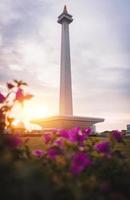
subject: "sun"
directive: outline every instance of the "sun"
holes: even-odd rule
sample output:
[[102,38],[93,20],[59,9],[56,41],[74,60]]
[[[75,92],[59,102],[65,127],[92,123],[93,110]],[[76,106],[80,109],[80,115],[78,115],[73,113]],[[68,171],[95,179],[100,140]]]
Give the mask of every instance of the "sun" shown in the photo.
[[14,118],[15,119],[12,124],[12,128],[13,126],[16,130],[17,129],[21,126],[21,123],[25,128],[25,129],[29,131],[34,130],[40,130],[42,129],[39,125],[31,123],[32,120],[41,118],[45,118],[51,115],[51,110],[47,107],[49,107],[48,105],[44,103],[34,99],[35,100],[32,100],[24,102],[23,108],[20,104],[15,104],[15,105],[11,113],[10,112],[10,116]]
[[49,116],[49,111],[48,107],[34,102],[29,101],[31,102],[26,102],[24,105],[23,109],[22,114],[23,121],[30,121],[37,118],[44,118]]
[[32,100],[24,102],[23,108],[22,106],[21,108],[20,104],[16,104],[13,109],[11,113],[11,116],[18,120],[25,122],[29,122],[33,120],[34,119],[43,118],[47,117],[51,115],[51,110],[50,110],[48,105],[45,102],[43,105],[43,102],[36,100]]

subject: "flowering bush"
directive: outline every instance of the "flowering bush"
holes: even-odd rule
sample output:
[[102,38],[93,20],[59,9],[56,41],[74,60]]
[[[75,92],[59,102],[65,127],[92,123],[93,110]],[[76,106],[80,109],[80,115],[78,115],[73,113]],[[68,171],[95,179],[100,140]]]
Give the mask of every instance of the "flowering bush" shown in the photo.
[[83,130],[76,128],[72,130],[51,131],[53,133],[45,133],[41,138],[42,148],[31,150],[28,144],[29,139],[22,139],[15,135],[11,136],[3,135],[0,136],[0,192],[2,199],[10,199],[31,200],[36,199],[41,200],[45,199],[50,200],[56,199],[65,200],[87,200],[91,199],[98,200],[114,200],[118,199],[123,200],[128,200],[130,196],[130,192],[129,188],[130,182],[130,162],[128,158],[119,147],[119,144],[122,149],[125,144],[122,134],[120,132],[120,140],[116,139],[114,130],[111,134],[109,138],[105,138],[105,141],[95,137],[88,136],[90,131],[89,129]]
[[30,94],[24,92],[23,86],[27,86],[27,83],[20,81],[15,80],[11,82],[6,84],[7,89],[7,93],[8,94],[4,95],[0,92],[0,133],[4,133],[6,129],[7,128],[11,128],[11,125],[14,119],[11,117],[9,115],[10,112],[15,105],[16,102],[18,102],[23,106],[24,101],[27,100],[31,99],[33,96]]

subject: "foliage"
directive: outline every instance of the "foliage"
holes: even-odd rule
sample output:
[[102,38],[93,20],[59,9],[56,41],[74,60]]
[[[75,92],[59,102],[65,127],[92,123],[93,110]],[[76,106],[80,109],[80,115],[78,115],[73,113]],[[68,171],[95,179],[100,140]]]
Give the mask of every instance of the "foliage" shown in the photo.
[[52,133],[45,133],[42,137],[43,148],[31,151],[28,145],[29,139],[26,138],[23,140],[16,135],[0,135],[0,193],[3,199],[10,199],[30,200],[37,199],[41,200],[45,199],[50,200],[56,199],[65,200],[87,200],[91,199],[98,200],[113,200],[118,199],[125,200],[129,199],[130,195],[129,187],[130,183],[130,162],[126,155],[118,149],[118,144],[123,146],[125,145],[122,133],[118,131],[113,131],[105,141],[98,141],[98,139],[92,139],[89,129],[81,130],[77,128],[71,130],[52,131]]
[[33,96],[30,94],[25,94],[23,86],[27,86],[26,82],[15,80],[6,84],[7,92],[6,96],[1,93],[0,94],[0,132],[3,133],[5,132],[6,128],[10,128],[12,123],[14,119],[13,118],[9,116],[9,114],[14,106],[15,106],[15,103],[18,102],[23,106],[24,101],[27,100],[31,99]]

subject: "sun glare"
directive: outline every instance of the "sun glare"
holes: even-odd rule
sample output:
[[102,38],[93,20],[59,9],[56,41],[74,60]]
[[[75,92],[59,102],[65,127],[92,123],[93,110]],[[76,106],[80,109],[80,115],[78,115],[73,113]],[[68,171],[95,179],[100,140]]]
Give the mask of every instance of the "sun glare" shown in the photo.
[[43,105],[33,103],[30,101],[31,102],[27,102],[24,106],[23,111],[23,115],[22,113],[23,117],[23,120],[26,121],[30,121],[37,118],[43,118],[49,116],[49,110],[48,108],[43,106]]
[[25,102],[23,107],[22,108],[19,104],[17,105],[16,105],[11,114],[11,116],[15,118],[14,123],[13,121],[12,125],[17,128],[18,126],[19,128],[19,123],[24,123],[26,129],[30,130],[35,129],[39,130],[42,128],[38,126],[40,125],[37,125],[30,123],[31,120],[39,118],[44,118],[49,116],[50,112],[49,113],[49,108],[47,106],[43,106],[40,102],[32,101],[27,101],[29,102]]
[[12,123],[12,126],[17,127],[19,123],[19,120],[15,119]]
[[37,118],[44,118],[49,116],[50,112],[48,107],[43,105],[39,102],[31,101],[27,101],[29,102],[25,102],[23,107],[22,107],[18,104],[15,106],[11,114],[12,116],[18,120],[26,121],[30,121]]

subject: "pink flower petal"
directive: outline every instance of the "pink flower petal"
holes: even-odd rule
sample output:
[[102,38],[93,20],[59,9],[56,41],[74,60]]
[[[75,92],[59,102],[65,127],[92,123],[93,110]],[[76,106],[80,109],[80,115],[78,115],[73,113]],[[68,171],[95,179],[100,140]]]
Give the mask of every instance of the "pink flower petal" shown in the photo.
[[6,98],[5,97],[1,92],[0,95],[0,103],[3,103],[4,102]]

